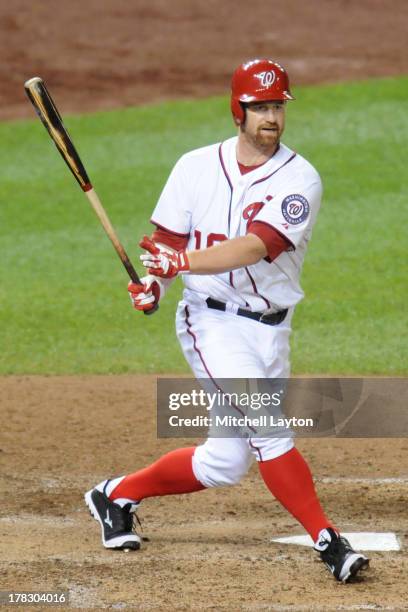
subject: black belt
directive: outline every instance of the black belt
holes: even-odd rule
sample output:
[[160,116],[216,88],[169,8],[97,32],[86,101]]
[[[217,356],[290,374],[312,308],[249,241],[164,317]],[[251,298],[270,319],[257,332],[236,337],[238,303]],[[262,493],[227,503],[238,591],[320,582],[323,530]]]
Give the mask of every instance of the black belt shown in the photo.
[[[288,312],[288,309],[282,310],[275,313],[267,314],[260,312],[253,312],[246,310],[242,308],[238,308],[237,312],[235,314],[269,325],[277,325],[281,323],[285,318]],[[210,308],[222,311],[226,311],[226,304],[223,302],[210,297],[205,300],[209,309]]]

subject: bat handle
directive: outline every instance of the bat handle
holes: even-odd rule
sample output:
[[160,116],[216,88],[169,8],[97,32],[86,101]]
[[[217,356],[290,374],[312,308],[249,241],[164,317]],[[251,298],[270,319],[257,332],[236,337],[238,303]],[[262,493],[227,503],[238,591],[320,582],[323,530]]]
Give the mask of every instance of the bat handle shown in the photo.
[[[132,281],[136,284],[140,284],[140,279],[132,264],[128,258],[122,260],[125,267]],[[149,316],[153,314],[157,311],[159,307],[159,303],[155,303],[157,304],[151,309],[146,311],[143,311],[145,315]]]
[[159,308],[159,304],[157,302],[156,304],[152,309],[145,311],[144,312],[145,315],[149,316],[155,313]]

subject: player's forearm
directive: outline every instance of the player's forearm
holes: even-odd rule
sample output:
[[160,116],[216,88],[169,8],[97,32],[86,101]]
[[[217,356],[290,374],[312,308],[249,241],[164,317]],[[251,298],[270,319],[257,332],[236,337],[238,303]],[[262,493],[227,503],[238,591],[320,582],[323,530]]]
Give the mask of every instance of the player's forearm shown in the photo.
[[188,251],[187,254],[190,266],[190,273],[200,275],[221,273],[254,264],[261,260],[267,254],[267,250],[263,241],[257,236],[253,234],[247,234],[246,236],[240,237],[225,241],[211,247],[202,250]]

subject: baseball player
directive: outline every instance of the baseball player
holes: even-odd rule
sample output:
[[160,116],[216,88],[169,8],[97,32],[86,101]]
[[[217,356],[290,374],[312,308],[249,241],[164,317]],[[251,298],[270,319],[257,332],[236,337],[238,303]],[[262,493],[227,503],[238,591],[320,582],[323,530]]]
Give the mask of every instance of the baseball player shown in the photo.
[[[177,334],[184,354],[196,377],[202,379],[272,379],[289,377],[289,339],[294,308],[303,296],[299,278],[307,247],[320,205],[322,189],[320,177],[309,162],[281,142],[287,101],[292,100],[287,73],[278,63],[265,59],[255,59],[238,66],[232,77],[231,112],[239,134],[225,141],[192,151],[182,156],[173,169],[150,219],[156,228],[150,238],[145,235],[140,244],[146,252],[140,257],[149,274],[139,284],[129,283],[128,290],[136,310],[150,310],[162,299],[169,285],[177,275],[182,275],[185,288],[176,316]],[[324,513],[317,497],[309,467],[290,437],[257,437],[256,433],[248,437],[209,438],[197,447],[181,448],[166,454],[151,465],[132,474],[104,481],[86,493],[85,500],[92,514],[100,523],[105,548],[138,550],[141,538],[132,531],[132,517],[141,501],[149,497],[187,493],[236,484],[247,472],[253,459],[257,461],[261,476],[272,494],[313,538],[316,551],[337,580],[346,582],[368,566],[368,558],[354,550]]]

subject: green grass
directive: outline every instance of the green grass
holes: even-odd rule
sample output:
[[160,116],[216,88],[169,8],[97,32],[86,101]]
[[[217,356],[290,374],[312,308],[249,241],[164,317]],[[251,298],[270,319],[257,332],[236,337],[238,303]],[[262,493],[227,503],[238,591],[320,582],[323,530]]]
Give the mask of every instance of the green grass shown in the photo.
[[[317,166],[325,185],[324,202],[307,255],[302,280],[307,299],[297,307],[292,340],[292,360],[294,373],[407,374],[406,260],[408,133],[406,114],[408,77],[340,85],[297,89],[297,101],[289,106],[285,141]],[[175,284],[153,318],[132,311],[126,292],[127,276],[87,202],[38,120],[0,124],[0,238],[1,242],[0,295],[0,374],[49,373],[189,372],[175,338],[173,319],[182,284]],[[138,239],[149,229],[149,216],[173,163],[185,151],[234,135],[226,98],[213,98],[202,102],[186,101],[64,119],[93,182],[129,254],[137,265]]]

